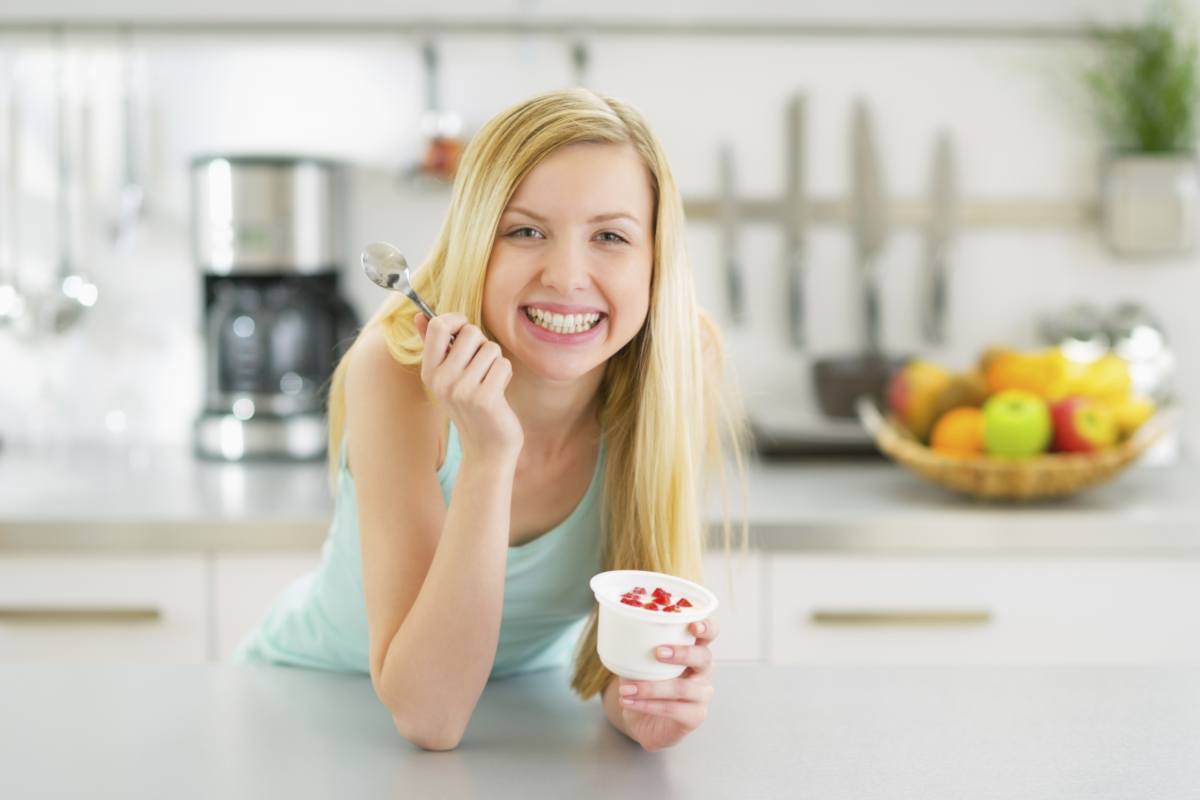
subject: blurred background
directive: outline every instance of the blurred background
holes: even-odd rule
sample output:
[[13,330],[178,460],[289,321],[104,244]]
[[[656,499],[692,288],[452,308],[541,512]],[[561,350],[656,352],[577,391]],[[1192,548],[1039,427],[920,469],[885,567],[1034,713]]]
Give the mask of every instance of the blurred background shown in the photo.
[[[1124,548],[1154,526],[1160,550],[1193,552],[1197,519],[1185,468],[1200,446],[1200,390],[1195,141],[1195,51],[1180,20],[1200,9],[1196,0],[1009,0],[1003,3],[902,0],[570,3],[565,0],[197,2],[10,0],[0,11],[0,538],[14,617],[36,607],[85,626],[89,617],[187,619],[177,642],[130,634],[146,657],[223,657],[283,584],[313,565],[330,511],[322,475],[322,387],[337,354],[384,298],[362,273],[358,254],[368,241],[390,240],[419,267],[442,224],[458,154],[480,124],[512,103],[548,89],[582,85],[638,106],[663,142],[688,210],[687,240],[700,300],[723,328],[762,455],[784,459],[753,474],[750,516],[767,551],[850,549],[1006,552],[1005,540],[1036,551],[1040,535],[1069,556]],[[1165,467],[1162,479],[1129,477],[1074,504],[1036,511],[973,508],[885,462],[852,402],[865,390],[837,367],[864,355],[867,379],[915,357],[968,372],[995,346],[1032,352],[1053,346],[1085,364],[1117,351],[1129,364],[1132,391],[1173,412],[1173,424],[1145,462]],[[771,660],[771,556],[748,561],[740,632],[725,638],[732,657]],[[1096,82],[1134,56],[1111,47],[1132,29],[1143,54],[1163,53],[1162,30],[1184,37],[1147,85]],[[70,652],[79,640],[0,630],[12,653]],[[943,580],[904,570],[896,586],[941,586],[970,595],[982,583],[967,569]],[[1138,101],[1184,110],[1149,131],[1139,124]],[[1139,597],[1182,587],[1138,566]],[[1008,651],[1039,657],[1059,639],[1050,627],[1031,648]],[[1085,538],[1120,522],[1131,539]],[[952,527],[977,537],[968,545],[939,537]],[[1096,597],[1106,596],[1112,575],[1096,573]],[[865,393],[887,404],[879,379]],[[860,574],[845,585],[885,586]],[[111,560],[90,579],[98,552]],[[1173,74],[1185,84],[1157,95]]]
[[[854,208],[854,109],[868,112],[884,223],[876,250],[881,335],[889,355],[922,355],[964,368],[988,345],[1037,346],[1043,321],[1085,302],[1102,316],[1124,301],[1138,303],[1154,316],[1176,350],[1178,395],[1196,396],[1200,375],[1186,349],[1200,334],[1193,308],[1200,281],[1191,249],[1145,259],[1113,252],[1098,217],[1107,142],[1081,77],[1097,56],[1088,26],[1140,21],[1150,5],[1132,0],[971,4],[869,0],[840,4],[747,2],[733,10],[721,3],[609,4],[601,11],[552,2],[406,4],[405,10],[362,0],[346,4],[214,4],[166,9],[150,4],[9,3],[0,14],[0,77],[8,144],[4,190],[4,284],[25,299],[25,319],[0,328],[0,429],[9,444],[189,444],[205,400],[204,259],[193,247],[197,156],[319,157],[336,163],[344,192],[308,201],[337,241],[315,246],[361,320],[382,298],[359,272],[358,251],[371,239],[393,240],[416,266],[426,255],[446,210],[450,182],[418,174],[426,161],[443,176],[429,140],[439,134],[463,140],[500,109],[539,91],[578,84],[626,99],[644,112],[663,141],[689,208],[688,243],[701,301],[726,328],[744,390],[768,423],[821,435],[809,365],[816,359],[861,348],[864,335]],[[924,279],[939,140],[953,164],[941,340],[923,336],[930,309]],[[62,277],[78,274],[86,284],[83,311],[60,325],[44,306],[64,301]],[[794,267],[804,274],[800,320],[789,317],[788,281]],[[740,279],[742,320],[736,325],[726,275],[731,260]],[[798,172],[798,224],[789,225],[790,174]],[[1200,445],[1200,427],[1187,418],[1185,440]],[[724,185],[734,200],[730,216],[720,214]],[[855,438],[830,419],[825,435]]]

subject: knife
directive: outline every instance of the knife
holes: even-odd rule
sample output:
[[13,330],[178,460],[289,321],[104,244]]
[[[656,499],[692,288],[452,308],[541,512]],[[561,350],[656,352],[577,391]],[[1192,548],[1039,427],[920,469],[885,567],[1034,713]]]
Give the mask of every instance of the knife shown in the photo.
[[721,230],[720,249],[726,284],[726,290],[730,319],[734,325],[740,325],[744,320],[745,316],[743,284],[738,261],[737,239],[738,223],[736,188],[732,147],[726,143],[719,150],[720,191],[719,202],[719,215]]
[[935,149],[932,173],[930,203],[930,216],[926,232],[925,267],[925,290],[922,295],[924,307],[921,317],[926,340],[931,344],[940,345],[945,343],[945,326],[947,295],[947,254],[949,241],[955,229],[956,179],[953,150],[948,133],[944,132],[938,138]]
[[876,276],[877,260],[887,235],[887,224],[883,181],[873,135],[872,124],[866,102],[860,99],[855,104],[852,123],[851,169],[852,174],[851,203],[853,231],[859,269],[862,282],[864,309],[865,346],[866,352],[875,356],[881,352],[879,295]]
[[784,262],[787,280],[788,327],[790,340],[795,348],[804,348],[806,339],[804,329],[805,317],[805,258],[804,235],[807,219],[807,210],[804,193],[804,111],[805,99],[802,94],[794,94],[788,103],[786,125],[786,177]]

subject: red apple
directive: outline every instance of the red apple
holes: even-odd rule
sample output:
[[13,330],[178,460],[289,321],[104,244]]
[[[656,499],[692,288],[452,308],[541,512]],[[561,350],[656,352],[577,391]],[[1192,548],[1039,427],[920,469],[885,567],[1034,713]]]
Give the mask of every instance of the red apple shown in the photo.
[[1114,415],[1110,409],[1088,397],[1071,396],[1051,404],[1051,414],[1054,430],[1053,449],[1060,452],[1072,452],[1083,453],[1094,452],[1113,445],[1117,440],[1119,431]]
[[951,374],[943,368],[931,362],[917,359],[909,362],[890,376],[887,388],[887,398],[889,409],[919,440],[927,441],[939,410],[938,399],[952,379]]

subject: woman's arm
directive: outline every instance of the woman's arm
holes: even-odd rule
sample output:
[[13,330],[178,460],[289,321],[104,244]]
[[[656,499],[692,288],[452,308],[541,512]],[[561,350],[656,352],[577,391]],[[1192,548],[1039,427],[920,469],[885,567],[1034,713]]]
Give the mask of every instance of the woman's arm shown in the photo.
[[417,376],[395,364],[377,330],[367,332],[352,354],[346,382],[350,461],[357,494],[373,686],[403,736],[420,747],[442,751],[458,745],[491,672],[498,640],[503,597],[515,458],[471,458],[464,453],[449,508],[445,508],[436,478],[438,420]]

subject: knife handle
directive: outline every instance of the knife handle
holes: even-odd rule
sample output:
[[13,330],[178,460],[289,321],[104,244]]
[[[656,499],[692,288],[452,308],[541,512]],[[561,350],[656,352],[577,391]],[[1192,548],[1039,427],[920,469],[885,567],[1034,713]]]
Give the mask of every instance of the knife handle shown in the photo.
[[866,337],[866,351],[873,354],[881,352],[881,315],[878,289],[873,260],[867,259],[864,263],[862,271],[864,308],[864,321]]
[[738,263],[736,258],[731,257],[727,259],[725,272],[727,296],[731,321],[735,325],[741,325],[745,320],[744,295],[741,276]]
[[802,349],[805,345],[804,324],[804,285],[803,256],[799,247],[791,249],[788,259],[787,268],[787,291],[789,336],[792,345],[798,349]]
[[935,248],[929,257],[927,266],[926,309],[922,316],[925,336],[928,343],[941,346],[945,340],[946,292],[946,266],[943,253]]

